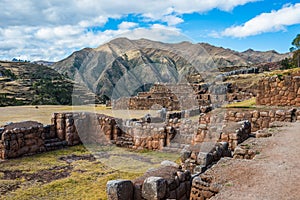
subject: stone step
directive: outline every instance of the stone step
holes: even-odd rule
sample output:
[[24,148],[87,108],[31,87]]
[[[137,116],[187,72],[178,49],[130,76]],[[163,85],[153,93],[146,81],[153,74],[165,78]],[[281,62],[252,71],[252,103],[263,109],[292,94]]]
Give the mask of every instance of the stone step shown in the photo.
[[66,146],[67,146],[67,141],[59,141],[55,142],[47,143],[46,142],[45,147],[47,151],[52,150],[60,149]]
[[165,147],[160,151],[168,153],[179,153],[182,151],[180,149],[176,148]]
[[53,143],[56,142],[60,142],[60,139],[58,138],[53,138],[51,139],[47,139],[45,140],[45,144]]
[[175,153],[179,153],[184,149],[188,148],[190,146],[186,144],[176,143],[171,143],[170,145],[163,148],[162,151],[165,152]]
[[188,144],[180,143],[169,143],[171,144],[167,147],[175,148],[179,148],[182,149],[189,146]]

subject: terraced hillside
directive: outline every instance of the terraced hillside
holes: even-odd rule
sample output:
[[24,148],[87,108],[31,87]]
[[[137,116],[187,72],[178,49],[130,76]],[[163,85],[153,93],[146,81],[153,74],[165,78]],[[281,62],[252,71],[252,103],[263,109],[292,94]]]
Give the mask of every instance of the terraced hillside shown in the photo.
[[[60,74],[54,70],[46,66],[36,64],[20,62],[6,62],[0,61],[0,106],[19,105],[40,105],[44,104],[53,105],[68,105],[72,104],[72,97],[74,82],[70,80],[65,76]],[[80,86],[76,91],[77,91],[76,95],[85,97],[87,100],[95,98],[93,93],[88,93],[83,87],[81,90]],[[74,95],[73,98],[74,101]]]

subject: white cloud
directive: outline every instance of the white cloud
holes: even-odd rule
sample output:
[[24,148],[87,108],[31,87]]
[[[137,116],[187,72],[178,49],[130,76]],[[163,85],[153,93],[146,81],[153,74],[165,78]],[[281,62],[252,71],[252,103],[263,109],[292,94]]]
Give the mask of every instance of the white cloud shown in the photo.
[[183,41],[183,40],[188,41],[191,39],[186,36],[185,36],[181,33],[179,29],[172,27],[165,26],[160,24],[155,24],[148,28],[137,28],[131,31],[122,33],[121,35],[118,35],[118,37],[126,37],[130,39],[139,39],[144,38],[156,41],[166,42],[173,43]]
[[[102,43],[120,34],[124,34],[124,31],[131,30],[129,37],[134,38],[142,38],[140,37],[165,41],[171,41],[181,32],[175,26],[183,22],[182,14],[198,12],[199,13],[208,11],[215,8],[222,10],[229,11],[237,6],[258,0],[212,0],[208,1],[198,0],[182,1],[184,0],[171,0],[167,1],[157,0],[142,0],[136,1],[112,0],[60,0],[42,1],[26,0],[22,1],[16,0],[1,0],[0,5],[1,9],[0,16],[0,59],[9,59],[26,55],[28,59],[32,60],[41,59],[53,60],[57,61],[67,56],[74,51],[86,47],[96,47]],[[108,30],[100,31],[109,19],[125,19],[129,15],[133,15],[140,19],[131,22],[125,21],[118,25],[119,30]],[[150,25],[143,25],[143,27],[139,27],[144,20],[148,20]],[[167,23],[169,26],[161,25]]]
[[2,0],[0,3],[1,10],[0,15],[0,26],[29,25],[34,25],[34,26],[50,24],[55,25],[73,25],[77,24],[81,21],[92,21],[100,15],[105,19],[110,17],[115,18],[130,14],[136,14],[148,17],[154,20],[163,19],[163,17],[173,14],[183,14],[197,12],[205,12],[215,8],[226,11],[231,11],[234,7],[248,3],[257,1],[259,0],[211,0],[207,1],[199,0],[192,0],[188,1],[178,0],[171,0],[167,1],[155,0],[150,1],[148,0],[130,1],[118,0],[110,1],[112,0],[63,0],[41,1],[27,0],[23,1],[15,0]]
[[220,34],[223,36],[241,37],[239,38],[256,35],[267,32],[273,32],[283,30],[285,30],[286,26],[288,26],[296,24],[300,24],[300,3],[298,3],[294,5],[287,5],[282,8],[282,9],[268,13],[263,13],[259,15],[248,21],[242,25],[238,26],[233,26],[226,29]]
[[122,23],[118,25],[118,28],[122,30],[127,30],[138,26],[138,23],[124,21]]
[[170,26],[173,26],[181,23],[185,21],[183,19],[173,15],[168,15],[164,17],[163,20],[163,21],[168,22],[166,23]]

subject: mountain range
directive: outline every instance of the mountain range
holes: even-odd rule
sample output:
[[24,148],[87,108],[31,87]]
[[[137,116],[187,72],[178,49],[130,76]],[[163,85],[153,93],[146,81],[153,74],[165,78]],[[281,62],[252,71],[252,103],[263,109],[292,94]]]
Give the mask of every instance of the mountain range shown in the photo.
[[239,52],[215,46],[205,43],[198,43],[194,44],[189,42],[174,43],[164,43],[145,39],[133,40],[125,38],[117,38],[96,48],[85,48],[79,51],[74,52],[68,57],[51,65],[52,68],[77,82],[85,85],[87,89],[95,93],[99,96],[111,97],[115,92],[117,95],[125,95],[119,93],[122,91],[131,96],[145,89],[145,84],[150,84],[156,82],[161,82],[176,83],[184,81],[192,74],[199,74],[199,81],[207,81],[210,72],[219,72],[221,68],[251,67],[261,63],[279,62],[287,57],[291,57],[291,54],[281,54],[275,51],[267,51],[263,52],[250,49],[243,52]]

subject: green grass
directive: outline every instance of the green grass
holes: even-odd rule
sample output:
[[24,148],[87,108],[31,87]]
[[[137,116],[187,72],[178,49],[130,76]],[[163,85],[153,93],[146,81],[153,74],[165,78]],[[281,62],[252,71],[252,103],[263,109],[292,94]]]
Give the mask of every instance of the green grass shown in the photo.
[[[174,160],[178,159],[178,155],[152,151],[134,151],[126,149],[114,147],[95,149],[97,148],[91,148],[95,151],[103,151],[111,156],[108,158],[100,158],[92,161],[88,160],[78,160],[68,163],[58,158],[66,156],[73,155],[79,156],[92,154],[82,145],[77,146],[36,155],[3,161],[0,161],[0,193],[6,191],[0,198],[2,200],[13,199],[11,200],[48,199],[61,199],[65,200],[72,199],[106,199],[106,185],[107,181],[117,179],[127,179],[132,180],[140,176],[150,168],[159,166],[161,161],[166,160]],[[35,180],[28,180],[24,177],[13,179],[9,179],[5,178],[4,171],[20,171],[24,174],[30,175],[34,175],[48,170],[57,173],[62,173],[61,168],[53,169],[55,167],[67,167],[71,167],[69,176],[46,183],[38,182]],[[11,191],[8,191],[7,188],[15,188]]]
[[256,103],[256,98],[253,98],[240,102],[228,104],[223,107],[227,108],[251,108],[255,107]]

